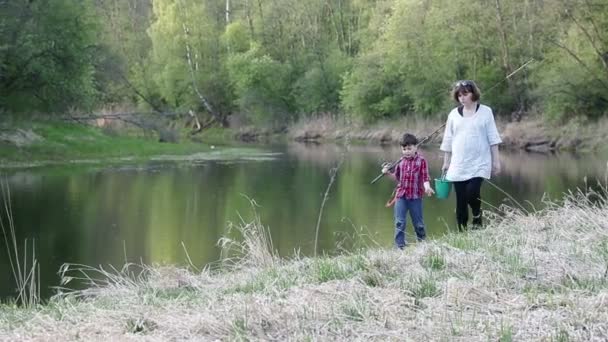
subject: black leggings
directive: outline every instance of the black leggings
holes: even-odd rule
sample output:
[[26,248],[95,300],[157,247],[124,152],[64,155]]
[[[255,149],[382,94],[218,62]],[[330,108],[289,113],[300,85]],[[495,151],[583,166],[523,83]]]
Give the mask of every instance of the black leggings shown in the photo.
[[480,227],[482,223],[481,216],[481,203],[480,190],[483,180],[481,177],[476,177],[465,181],[453,182],[456,195],[456,217],[459,230],[463,230],[466,229],[468,221],[468,206],[470,206],[472,211],[473,217],[472,224]]

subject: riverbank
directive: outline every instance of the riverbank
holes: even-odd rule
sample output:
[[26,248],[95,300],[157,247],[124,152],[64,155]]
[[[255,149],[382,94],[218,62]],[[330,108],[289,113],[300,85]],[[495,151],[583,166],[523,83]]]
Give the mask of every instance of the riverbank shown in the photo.
[[[5,167],[24,167],[63,163],[128,163],[148,160],[155,156],[184,156],[208,152],[218,145],[230,146],[261,142],[292,141],[320,143],[326,142],[374,144],[395,144],[404,132],[412,132],[420,137],[424,137],[436,131],[444,122],[413,118],[382,122],[368,126],[326,116],[302,120],[280,131],[243,126],[224,129],[210,128],[194,135],[186,129],[169,129],[164,133],[139,131],[129,128],[98,127],[55,120],[24,121],[0,126],[0,166]],[[608,119],[593,123],[574,120],[567,124],[556,126],[547,125],[540,120],[530,119],[520,122],[499,122],[498,126],[504,142],[501,146],[505,148],[539,152],[571,151],[582,152],[596,151],[605,147],[605,133],[608,129]],[[439,130],[427,144],[439,144],[444,130]]]
[[[498,121],[497,125],[503,141],[502,148],[517,149],[535,152],[545,152],[568,151],[585,152],[597,150],[605,147],[606,143],[605,133],[608,129],[608,119],[603,119],[596,122],[591,122],[579,119],[574,119],[567,123],[555,124],[550,124],[539,118],[530,117],[518,122],[506,122]],[[369,126],[340,120],[335,120],[329,116],[323,116],[317,118],[302,120],[288,129],[288,136],[293,140],[310,142],[327,140],[332,141],[337,141],[346,139],[367,141],[380,144],[396,144],[404,132],[411,132],[420,137],[424,137],[432,133],[440,127],[445,122],[431,119],[405,118],[399,120],[380,122]],[[440,143],[444,130],[440,130],[430,143]]]
[[154,156],[171,155],[189,155],[208,152],[212,150],[212,146],[185,140],[179,143],[163,143],[155,136],[120,134],[120,132],[111,131],[96,127],[59,121],[44,120],[31,122],[20,122],[9,125],[4,124],[0,128],[0,163],[2,167],[25,167],[45,165],[60,163],[128,163],[148,160]]
[[[463,233],[451,232],[438,239],[410,246],[404,251],[362,248],[339,256],[330,257],[278,259],[267,243],[260,220],[241,226],[240,231],[246,238],[241,243],[222,239],[221,246],[240,252],[240,257],[201,271],[162,266],[131,265],[118,273],[74,266],[63,270],[66,281],[82,275],[80,268],[93,279],[107,278],[88,290],[66,293],[30,310],[5,304],[0,307],[0,340],[120,340],[143,339],[150,341],[183,340],[413,340],[519,341],[524,340],[568,341],[605,341],[608,336],[608,200],[603,186],[603,195],[590,191],[574,193],[540,211],[501,207],[498,215],[488,217],[487,229]],[[362,246],[374,246],[363,234],[359,238]]]

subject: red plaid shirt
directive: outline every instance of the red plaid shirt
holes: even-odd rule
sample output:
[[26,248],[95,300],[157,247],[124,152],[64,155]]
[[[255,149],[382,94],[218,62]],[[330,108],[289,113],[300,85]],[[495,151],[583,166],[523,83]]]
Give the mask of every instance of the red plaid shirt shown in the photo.
[[417,153],[412,158],[403,158],[396,168],[394,174],[398,183],[395,194],[395,198],[405,197],[407,199],[413,199],[422,198],[424,194],[424,182],[430,181],[427,163],[425,159]]

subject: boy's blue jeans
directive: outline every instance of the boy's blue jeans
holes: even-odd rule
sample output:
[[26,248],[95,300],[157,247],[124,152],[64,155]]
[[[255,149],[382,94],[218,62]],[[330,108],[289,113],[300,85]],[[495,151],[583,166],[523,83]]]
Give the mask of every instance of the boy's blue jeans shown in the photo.
[[412,222],[418,241],[424,240],[426,237],[425,227],[423,219],[422,198],[414,199],[407,199],[403,197],[397,199],[394,209],[395,229],[395,243],[396,247],[401,249],[405,247],[406,243],[405,232],[407,211],[409,211]]

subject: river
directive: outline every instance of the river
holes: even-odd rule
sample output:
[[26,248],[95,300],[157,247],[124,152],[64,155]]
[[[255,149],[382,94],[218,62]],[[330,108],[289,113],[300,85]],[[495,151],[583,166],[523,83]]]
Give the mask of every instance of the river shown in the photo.
[[[319,231],[318,252],[332,254],[370,244],[391,248],[393,235],[392,208],[385,207],[394,186],[388,178],[369,184],[379,174],[381,162],[396,160],[400,155],[399,147],[321,145],[291,143],[273,146],[218,147],[214,152],[183,158],[161,157],[143,164],[132,165],[77,164],[2,170],[2,179],[10,191],[10,206],[19,248],[22,253],[25,240],[35,241],[35,254],[40,264],[41,297],[48,298],[59,284],[59,268],[65,263],[119,268],[127,262],[150,264],[188,265],[188,257],[196,267],[202,267],[219,259],[221,250],[217,243],[223,236],[239,238],[232,226],[251,222],[257,216],[270,232],[274,247],[281,256],[312,255],[318,222]],[[486,210],[494,210],[504,203],[530,210],[542,208],[544,199],[559,200],[566,191],[594,185],[606,177],[608,154],[541,154],[501,151],[502,175],[482,187],[482,196]],[[424,216],[430,238],[438,237],[455,226],[453,192],[448,199],[427,198],[424,202]],[[0,259],[0,272],[6,275],[0,286],[0,298],[15,297],[15,287],[4,242]],[[420,151],[429,161],[432,176],[438,176],[442,158],[435,145]],[[408,239],[413,241],[413,233],[408,221]],[[7,229],[6,213],[3,209],[3,218]],[[332,183],[332,169],[337,169]]]

